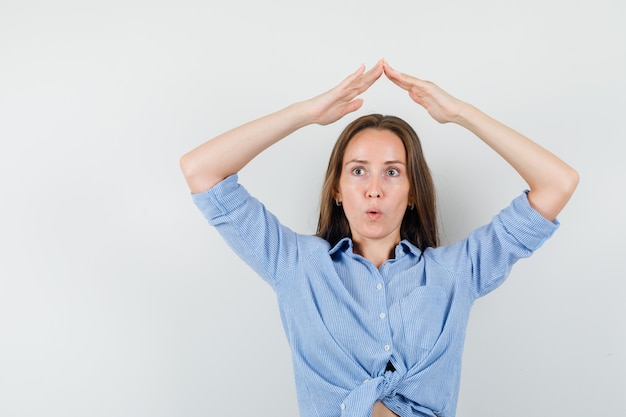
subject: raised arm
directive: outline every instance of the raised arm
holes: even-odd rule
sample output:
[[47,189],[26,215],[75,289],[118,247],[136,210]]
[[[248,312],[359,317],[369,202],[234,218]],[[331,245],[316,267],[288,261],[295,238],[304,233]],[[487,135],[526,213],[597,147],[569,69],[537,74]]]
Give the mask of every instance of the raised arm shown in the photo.
[[190,190],[194,193],[204,192],[225,178],[239,171],[261,152],[300,128],[310,124],[330,124],[361,107],[363,100],[356,97],[367,90],[382,74],[383,70],[381,61],[368,71],[362,66],[334,88],[314,98],[293,104],[283,109],[237,127],[206,142],[183,156],[179,161]]
[[556,156],[528,138],[487,115],[471,105],[455,98],[431,82],[422,80],[396,71],[384,61],[384,72],[391,81],[408,92],[411,98],[426,109],[431,116],[440,123],[453,122],[468,129],[505,159],[522,177],[528,183],[530,191],[528,196],[531,206],[547,219],[554,220],[570,199],[578,183],[579,177],[576,171]]

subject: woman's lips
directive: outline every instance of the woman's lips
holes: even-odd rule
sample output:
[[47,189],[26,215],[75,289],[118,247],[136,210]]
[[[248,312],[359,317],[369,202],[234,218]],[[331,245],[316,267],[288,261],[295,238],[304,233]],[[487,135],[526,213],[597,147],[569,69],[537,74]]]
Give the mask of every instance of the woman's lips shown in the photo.
[[379,210],[375,209],[371,209],[367,211],[367,214],[371,221],[378,219],[381,215],[381,213]]

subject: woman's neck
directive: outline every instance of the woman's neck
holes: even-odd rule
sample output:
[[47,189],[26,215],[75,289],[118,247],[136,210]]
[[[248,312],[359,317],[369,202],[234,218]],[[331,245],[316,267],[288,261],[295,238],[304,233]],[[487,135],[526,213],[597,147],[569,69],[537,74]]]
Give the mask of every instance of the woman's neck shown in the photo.
[[394,257],[395,248],[398,243],[394,240],[366,240],[353,241],[354,248],[354,252],[362,256],[370,261],[378,268],[386,261]]

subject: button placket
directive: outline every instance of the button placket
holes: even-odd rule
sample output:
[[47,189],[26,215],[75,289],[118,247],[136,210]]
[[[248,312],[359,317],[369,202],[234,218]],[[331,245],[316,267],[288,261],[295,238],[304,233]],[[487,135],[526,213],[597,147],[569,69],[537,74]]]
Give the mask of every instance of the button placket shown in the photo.
[[[381,304],[384,308],[381,312],[380,310],[379,317],[380,319],[384,319],[387,317],[386,308],[386,300],[384,294],[385,293],[382,294],[383,300],[381,303]],[[381,290],[384,288],[383,283],[380,282],[376,284],[376,289],[380,291]]]
[[[384,321],[387,317],[387,311],[388,309],[386,297],[385,284],[386,279],[382,270],[380,271],[382,280],[376,283],[376,288],[380,293],[379,297],[380,301],[380,305],[381,309],[378,314],[379,319]],[[391,352],[391,343],[385,343],[383,347],[385,352]],[[390,336],[391,334],[387,331],[386,341],[391,342]],[[386,328],[390,331],[388,322]],[[383,339],[383,343],[385,342]]]

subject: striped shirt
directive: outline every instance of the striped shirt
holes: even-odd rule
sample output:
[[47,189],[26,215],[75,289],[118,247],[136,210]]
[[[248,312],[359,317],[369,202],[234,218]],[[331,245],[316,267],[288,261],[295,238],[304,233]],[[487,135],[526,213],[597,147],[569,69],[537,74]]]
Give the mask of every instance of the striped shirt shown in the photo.
[[559,221],[550,222],[532,209],[525,192],[493,218],[490,223],[473,231],[468,237],[454,244],[422,251],[407,241],[400,242],[395,249],[395,257],[378,267],[353,251],[352,240],[345,238],[332,247],[322,238],[296,233],[283,225],[239,184],[237,175],[233,175],[206,192],[192,195],[194,202],[237,254],[276,291],[283,326],[291,348],[300,417],[370,417],[373,404],[379,400],[400,416],[454,416],[457,404],[463,346],[470,309],[475,299],[488,293],[502,283],[517,260],[528,256],[554,233]]

